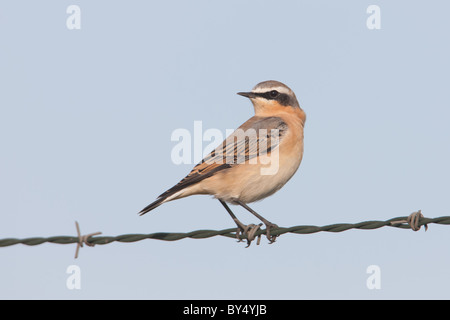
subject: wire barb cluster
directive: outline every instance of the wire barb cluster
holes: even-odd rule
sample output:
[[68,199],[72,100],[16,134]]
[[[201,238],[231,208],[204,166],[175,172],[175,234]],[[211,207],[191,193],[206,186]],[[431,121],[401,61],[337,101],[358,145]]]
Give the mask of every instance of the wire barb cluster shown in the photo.
[[[0,239],[0,247],[5,247],[19,244],[23,244],[29,246],[35,246],[45,243],[68,244],[76,243],[77,246],[75,258],[77,258],[79,248],[86,244],[90,246],[99,245],[103,245],[115,242],[127,243],[150,239],[169,241],[174,241],[187,238],[196,239],[204,239],[216,236],[222,236],[236,239],[236,228],[232,228],[221,230],[200,230],[183,233],[172,233],[162,232],[146,234],[127,234],[115,236],[98,236],[101,232],[92,233],[82,236],[79,230],[78,222],[76,223],[78,236],[69,236],[37,237],[22,239],[10,238]],[[301,234],[310,234],[320,232],[340,232],[352,229],[371,230],[387,226],[397,228],[410,229],[417,231],[423,226],[427,227],[428,224],[432,224],[450,225],[450,216],[445,216],[434,218],[427,218],[423,216],[419,210],[408,216],[394,218],[384,221],[367,221],[356,223],[342,223],[320,226],[303,225],[290,227],[279,227],[271,230],[270,234],[274,236],[279,236],[286,233]],[[251,235],[253,239],[266,233],[266,229],[259,229]],[[246,239],[246,235],[239,235],[240,239]]]

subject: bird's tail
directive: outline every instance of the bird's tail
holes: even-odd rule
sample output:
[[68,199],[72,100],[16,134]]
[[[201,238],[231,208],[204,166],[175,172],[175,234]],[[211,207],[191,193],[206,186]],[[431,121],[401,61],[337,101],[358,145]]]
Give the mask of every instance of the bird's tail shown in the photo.
[[143,215],[148,212],[156,208],[162,204],[166,201],[166,198],[159,197],[156,201],[155,201],[147,206],[139,212],[139,215]]
[[139,215],[142,215],[156,208],[162,204],[185,196],[185,190],[179,190],[178,188],[174,187],[173,187],[162,194],[152,203],[147,206],[139,212]]
[[202,179],[190,179],[189,181],[185,181],[186,177],[177,184],[163,193],[152,203],[147,206],[139,212],[140,216],[156,208],[162,204],[167,202],[185,197],[190,195],[195,194],[195,189],[192,189],[197,183],[213,174],[209,173],[199,177]]

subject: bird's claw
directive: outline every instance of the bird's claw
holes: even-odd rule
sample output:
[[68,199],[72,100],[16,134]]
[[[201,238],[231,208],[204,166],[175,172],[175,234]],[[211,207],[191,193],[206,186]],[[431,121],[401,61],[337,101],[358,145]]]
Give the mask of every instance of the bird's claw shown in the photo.
[[239,242],[243,241],[240,236],[241,234],[246,237],[247,241],[247,244],[246,249],[250,246],[252,241],[257,237],[257,245],[261,244],[260,243],[261,235],[255,236],[255,235],[258,230],[262,225],[262,223],[258,224],[259,225],[252,224],[241,226],[238,227],[236,234],[238,241]]
[[279,227],[275,224],[271,223],[267,223],[266,226],[266,236],[269,241],[269,245],[270,244],[274,243],[279,235],[271,235],[271,229],[273,228],[277,228]]
[[[261,244],[260,243],[261,238],[261,234],[255,236],[256,232],[259,230],[262,225],[262,223],[258,224],[259,225],[252,224],[239,226],[236,233],[236,236],[239,242],[244,241],[241,237],[241,235],[245,237],[247,241],[247,244],[246,249],[250,246],[252,241],[257,237],[257,245]],[[274,243],[279,235],[272,235],[270,231],[274,228],[278,228],[279,227],[275,224],[267,222],[266,225],[266,236],[269,241],[269,245],[270,244]]]

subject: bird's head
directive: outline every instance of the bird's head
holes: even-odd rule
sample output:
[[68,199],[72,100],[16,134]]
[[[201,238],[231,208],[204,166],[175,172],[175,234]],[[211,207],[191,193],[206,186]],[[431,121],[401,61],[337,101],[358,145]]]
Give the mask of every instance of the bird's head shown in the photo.
[[258,84],[249,92],[240,92],[236,94],[249,98],[253,104],[257,115],[261,113],[272,112],[285,108],[300,108],[300,107],[294,92],[284,84],[280,82],[272,80],[265,81]]

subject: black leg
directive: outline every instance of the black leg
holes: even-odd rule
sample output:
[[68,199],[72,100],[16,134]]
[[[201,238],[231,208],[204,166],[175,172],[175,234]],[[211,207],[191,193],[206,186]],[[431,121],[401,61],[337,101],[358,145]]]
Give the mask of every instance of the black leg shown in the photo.
[[220,202],[224,207],[230,215],[240,230],[243,232],[245,228],[245,225],[237,219],[237,218],[225,202],[219,199]]

